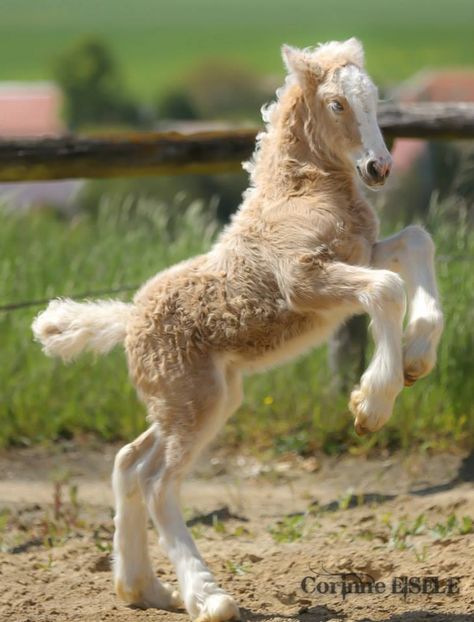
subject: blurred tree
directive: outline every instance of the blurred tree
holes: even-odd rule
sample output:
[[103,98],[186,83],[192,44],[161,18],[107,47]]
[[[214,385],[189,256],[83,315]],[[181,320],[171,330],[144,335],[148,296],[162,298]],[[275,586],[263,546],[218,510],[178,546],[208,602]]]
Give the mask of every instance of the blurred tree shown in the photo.
[[195,106],[189,93],[184,88],[169,91],[158,101],[156,109],[158,119],[194,120],[198,118],[198,115]]
[[218,61],[210,61],[199,66],[183,78],[182,85],[164,95],[157,103],[156,107],[157,117],[159,119],[247,120],[254,122],[260,120],[260,109],[263,103],[273,99],[276,86],[268,80],[262,80],[260,76],[244,68],[229,63]]
[[261,78],[253,72],[235,65],[218,61],[211,61],[198,67],[188,78],[186,84],[192,100],[201,118],[213,119],[217,118],[222,119],[234,118],[259,119],[261,106],[273,96],[274,91],[269,93],[265,87]]
[[64,93],[65,101],[65,114],[67,122],[71,129],[76,129],[84,125],[129,124],[134,125],[140,122],[140,112],[127,93],[116,61],[108,48],[99,38],[87,38],[76,43],[59,57],[55,63],[54,72],[55,78]]

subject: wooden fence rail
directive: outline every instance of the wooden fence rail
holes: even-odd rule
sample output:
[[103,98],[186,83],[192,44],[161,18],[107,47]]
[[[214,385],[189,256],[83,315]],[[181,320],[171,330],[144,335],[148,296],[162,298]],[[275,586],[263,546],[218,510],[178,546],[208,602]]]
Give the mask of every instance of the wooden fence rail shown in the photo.
[[[11,141],[0,141],[0,181],[25,181],[76,178],[128,177],[151,175],[168,175],[190,173],[212,173],[236,171],[240,169],[241,162],[249,157],[253,151],[257,129],[234,129],[225,131],[213,131],[185,134],[174,132],[126,133],[104,136],[79,136]],[[382,105],[379,111],[379,122],[385,136],[389,140],[398,137],[433,139],[474,139],[474,104],[426,104]]]

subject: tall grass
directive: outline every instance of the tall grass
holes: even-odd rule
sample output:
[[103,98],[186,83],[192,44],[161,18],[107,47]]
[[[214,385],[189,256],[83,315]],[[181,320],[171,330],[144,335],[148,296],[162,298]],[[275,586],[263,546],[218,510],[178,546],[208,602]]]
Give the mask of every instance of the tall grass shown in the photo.
[[[438,366],[431,376],[403,392],[397,403],[393,418],[381,432],[361,441],[355,436],[346,406],[347,396],[336,397],[330,392],[331,378],[326,363],[326,350],[322,348],[300,360],[269,373],[249,378],[246,383],[246,401],[229,423],[219,441],[229,446],[245,445],[260,450],[310,452],[318,448],[331,453],[349,448],[353,451],[366,451],[373,447],[408,447],[412,445],[440,448],[456,445],[472,445],[474,436],[474,354],[473,272],[474,234],[469,228],[462,210],[433,204],[428,225],[437,242],[439,282],[446,314],[446,330],[441,344]],[[84,214],[68,221],[48,212],[25,215],[0,213],[0,303],[66,295],[127,284],[139,284],[160,269],[208,248],[217,231],[217,224],[196,202],[184,210],[174,209],[146,200],[135,201],[127,197],[120,200],[105,199],[96,218]],[[105,439],[131,438],[145,427],[145,414],[128,379],[123,353],[120,349],[99,360],[86,357],[68,366],[46,358],[32,340],[30,324],[38,308],[0,314],[0,444],[34,442],[91,433]]]
[[[64,221],[52,213],[39,213],[27,215],[5,214],[0,215],[0,301],[16,301],[59,296],[123,285],[139,284],[160,269],[208,247],[216,229],[215,222],[202,214],[200,204],[191,205],[175,222],[170,222],[171,208],[142,200],[138,204],[126,196],[123,200],[103,200],[97,218],[80,216],[71,221]],[[30,324],[37,309],[28,309],[0,315],[1,364],[0,369],[0,443],[47,439],[91,430],[106,439],[132,436],[144,427],[144,413],[127,378],[123,351],[117,351],[98,361],[89,356],[70,366],[46,359],[32,339]]]

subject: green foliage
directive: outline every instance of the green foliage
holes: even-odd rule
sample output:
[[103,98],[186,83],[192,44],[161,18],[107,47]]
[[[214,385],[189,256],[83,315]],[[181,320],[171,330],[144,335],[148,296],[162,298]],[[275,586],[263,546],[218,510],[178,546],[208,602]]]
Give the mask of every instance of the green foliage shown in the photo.
[[72,129],[77,129],[87,125],[114,124],[120,123],[131,124],[138,122],[138,111],[126,93],[116,61],[108,47],[98,38],[88,38],[77,42],[58,57],[55,66],[54,74],[57,82],[63,91],[65,99],[65,114],[67,122]]

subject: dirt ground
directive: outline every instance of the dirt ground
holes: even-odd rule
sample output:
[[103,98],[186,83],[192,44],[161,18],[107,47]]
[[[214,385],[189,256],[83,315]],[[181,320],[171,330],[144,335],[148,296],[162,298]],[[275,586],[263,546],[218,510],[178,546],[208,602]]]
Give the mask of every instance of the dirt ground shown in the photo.
[[[245,457],[222,458],[205,458],[183,488],[183,504],[188,523],[201,551],[222,586],[239,601],[243,620],[259,622],[414,621],[474,622],[474,455],[466,457],[451,455],[399,455],[376,459],[358,457],[297,459],[289,456],[269,465]],[[112,499],[109,479],[115,447],[81,448],[65,444],[46,451],[37,448],[0,453],[0,620],[12,622],[144,621],[186,622],[187,613],[132,609],[115,599],[110,569]],[[167,581],[176,582],[170,565],[160,552],[155,535],[150,528],[150,540],[157,573]],[[407,593],[403,577],[412,578],[411,593]]]

